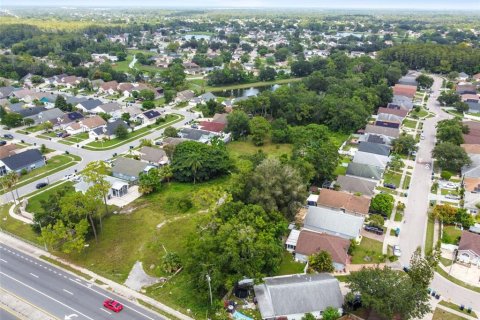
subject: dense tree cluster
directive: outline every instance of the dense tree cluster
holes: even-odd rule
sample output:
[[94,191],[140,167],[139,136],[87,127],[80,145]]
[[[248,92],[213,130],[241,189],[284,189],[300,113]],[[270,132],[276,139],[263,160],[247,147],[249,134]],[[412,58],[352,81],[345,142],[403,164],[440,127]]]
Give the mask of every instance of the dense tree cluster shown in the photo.
[[436,73],[448,73],[452,71],[463,72],[470,74],[474,74],[480,72],[480,49],[470,47],[462,45],[421,44],[409,44],[396,46],[384,50],[380,52],[380,59],[388,63],[398,61],[406,64],[409,68],[417,70],[424,69]]
[[231,163],[224,144],[212,145],[208,145],[193,141],[186,141],[177,145],[173,153],[172,168],[175,180],[180,181],[206,181],[225,174],[231,169]]

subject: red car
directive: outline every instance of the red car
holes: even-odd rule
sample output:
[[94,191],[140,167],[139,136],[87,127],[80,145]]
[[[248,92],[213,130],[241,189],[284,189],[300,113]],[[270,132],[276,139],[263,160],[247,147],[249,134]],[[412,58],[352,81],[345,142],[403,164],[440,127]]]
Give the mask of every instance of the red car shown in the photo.
[[123,305],[116,301],[111,299],[106,299],[103,304],[104,306],[105,307],[115,312],[119,312],[123,309]]

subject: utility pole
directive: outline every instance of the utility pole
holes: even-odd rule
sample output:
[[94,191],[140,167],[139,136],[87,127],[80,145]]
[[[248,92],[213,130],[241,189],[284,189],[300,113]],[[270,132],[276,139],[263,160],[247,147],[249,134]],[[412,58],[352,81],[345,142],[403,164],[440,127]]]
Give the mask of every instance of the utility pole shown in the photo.
[[210,298],[211,305],[213,305],[212,291],[211,288],[211,278],[208,273],[206,276],[207,281],[209,286]]

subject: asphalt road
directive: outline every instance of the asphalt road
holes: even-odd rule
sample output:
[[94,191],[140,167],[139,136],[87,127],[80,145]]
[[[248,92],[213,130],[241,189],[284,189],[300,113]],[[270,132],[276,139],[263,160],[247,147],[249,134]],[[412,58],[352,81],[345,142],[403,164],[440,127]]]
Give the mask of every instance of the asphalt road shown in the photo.
[[[429,110],[436,113],[436,117],[430,118],[425,121],[423,127],[425,139],[420,141],[419,149],[417,152],[417,158],[410,186],[408,198],[404,216],[404,222],[399,238],[402,255],[399,259],[402,265],[408,265],[411,256],[418,247],[424,248],[427,227],[429,200],[430,189],[432,184],[431,176],[432,172],[432,165],[428,169],[424,163],[432,163],[431,152],[435,146],[436,138],[436,122],[446,119],[452,118],[452,116],[442,110],[440,104],[435,100],[439,97],[442,80],[440,77],[434,76],[434,84],[432,87],[433,92],[427,103]],[[444,299],[449,300],[457,304],[463,304],[468,307],[472,307],[475,311],[480,311],[480,294],[457,285],[441,276],[436,272],[434,278],[431,284],[431,288],[438,292]]]
[[[433,93],[427,102],[427,106],[431,112],[435,112],[438,116],[425,120],[423,128],[423,133],[426,139],[420,140],[419,147],[417,151],[416,161],[408,194],[408,198],[404,215],[404,221],[399,238],[400,247],[402,251],[402,255],[399,260],[404,265],[408,265],[410,258],[415,250],[419,247],[424,248],[426,229],[428,216],[429,198],[430,190],[432,183],[431,177],[432,171],[432,158],[431,153],[435,145],[436,123],[448,117],[448,115],[440,109],[440,106],[436,100],[439,94],[442,83],[442,79],[438,77],[434,77],[434,83],[432,87]],[[426,163],[431,164],[427,167]]]
[[[18,189],[18,195],[23,196],[36,191],[36,183],[47,181],[53,183],[62,179],[65,175],[74,173],[76,169],[79,172],[84,169],[87,164],[93,161],[110,159],[114,153],[120,154],[128,151],[131,145],[135,147],[140,144],[140,140],[147,139],[151,139],[152,140],[158,138],[162,135],[164,129],[161,129],[144,136],[113,149],[102,151],[92,151],[67,145],[57,142],[43,139],[32,136],[19,133],[18,132],[0,129],[0,135],[3,136],[3,134],[9,133],[13,135],[15,140],[23,140],[27,143],[32,144],[36,143],[37,147],[44,143],[47,148],[62,151],[67,151],[74,155],[80,156],[83,160],[75,165],[55,173],[49,176],[32,182],[19,188]],[[182,115],[185,117],[183,120],[172,125],[174,127],[179,128],[183,126],[189,121],[196,118],[196,114],[181,110],[174,110],[172,111],[167,109],[167,112],[177,113]],[[10,193],[5,193],[3,196],[3,201],[6,202],[13,200]]]
[[1,305],[0,307],[0,319],[3,320],[17,320],[18,318],[7,311],[1,308]]
[[[64,319],[71,315],[71,320],[89,320],[112,319],[120,320],[143,319],[151,320],[164,318],[136,304],[119,297],[95,285],[80,279],[71,274],[50,265],[45,262],[26,255],[10,247],[0,244],[0,286],[35,305],[47,312],[60,319]],[[103,307],[103,301],[107,298],[115,299],[124,305],[124,309],[118,314]]]

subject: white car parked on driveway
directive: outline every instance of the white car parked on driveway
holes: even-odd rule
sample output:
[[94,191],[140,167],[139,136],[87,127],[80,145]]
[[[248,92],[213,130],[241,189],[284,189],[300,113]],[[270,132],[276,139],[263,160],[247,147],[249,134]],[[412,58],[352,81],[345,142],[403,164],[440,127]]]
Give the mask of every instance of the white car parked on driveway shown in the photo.
[[394,245],[393,248],[393,252],[394,256],[400,257],[401,255],[401,251],[399,245]]

